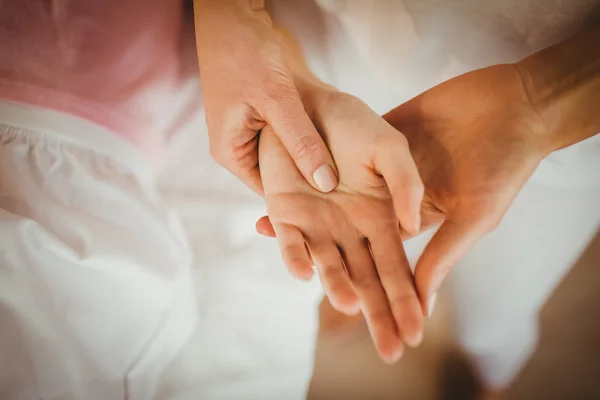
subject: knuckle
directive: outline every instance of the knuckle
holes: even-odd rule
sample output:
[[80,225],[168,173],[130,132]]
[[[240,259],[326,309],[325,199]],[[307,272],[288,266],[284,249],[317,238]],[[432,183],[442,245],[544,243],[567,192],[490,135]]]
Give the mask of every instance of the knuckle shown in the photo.
[[482,222],[484,231],[488,233],[492,232],[498,228],[502,220],[501,216],[497,214],[489,214],[483,218]]
[[409,147],[409,144],[408,140],[405,135],[404,135],[400,133],[398,134],[393,136],[395,142],[398,147],[407,148]]
[[308,135],[298,138],[293,150],[295,154],[298,158],[306,158],[316,153],[320,150],[321,146],[321,142],[319,138],[313,135]]
[[329,280],[331,284],[337,285],[338,283],[339,276],[341,272],[341,268],[337,264],[333,264],[329,263],[327,264],[323,264],[321,267],[322,273],[324,278]]
[[280,109],[282,104],[286,102],[298,100],[299,97],[291,80],[285,73],[276,73],[275,75],[270,77],[271,82],[264,91],[262,95],[263,100],[269,109]]
[[491,204],[484,207],[479,211],[479,215],[480,225],[482,230],[487,233],[494,231],[498,228],[502,220],[503,213],[499,206],[495,204]]
[[377,328],[385,331],[392,326],[393,322],[392,323],[393,318],[388,308],[383,306],[379,306],[374,308],[369,311],[368,317],[371,322],[373,326],[377,327]]
[[402,264],[398,257],[394,256],[388,256],[383,261],[380,256],[380,261],[377,266],[377,273],[381,280],[385,282],[386,279],[392,280],[394,283],[398,278],[398,273],[399,269],[398,267]]
[[416,294],[412,293],[403,293],[405,294],[400,294],[393,297],[390,301],[390,305],[393,310],[402,311],[403,311],[406,306],[415,299],[416,299]]
[[378,148],[389,149],[403,149],[408,147],[408,141],[405,136],[398,132],[395,132],[398,134],[391,134],[387,133],[378,135],[374,138],[374,143]]
[[375,277],[369,274],[370,275],[362,275],[358,276],[353,279],[353,283],[354,285],[357,289],[358,290],[362,292],[366,292],[370,291],[374,288],[376,287],[376,282],[377,284]]

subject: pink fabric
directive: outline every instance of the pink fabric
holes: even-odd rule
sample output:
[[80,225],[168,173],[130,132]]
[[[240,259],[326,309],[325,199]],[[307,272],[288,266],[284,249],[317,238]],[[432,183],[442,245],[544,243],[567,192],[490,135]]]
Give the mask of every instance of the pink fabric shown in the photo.
[[107,127],[153,155],[160,150],[160,133],[158,128],[180,83],[180,51],[183,7],[181,1],[175,0],[0,0],[0,99],[34,105],[70,113]]

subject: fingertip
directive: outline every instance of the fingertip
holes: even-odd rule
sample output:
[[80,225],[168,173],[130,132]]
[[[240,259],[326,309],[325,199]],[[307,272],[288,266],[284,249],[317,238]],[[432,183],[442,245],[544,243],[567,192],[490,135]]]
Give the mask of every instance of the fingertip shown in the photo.
[[413,215],[408,218],[404,218],[405,222],[407,220],[409,221],[402,223],[401,219],[401,227],[404,232],[410,237],[416,236],[420,233],[421,225],[421,219],[420,212],[415,215]]
[[359,298],[355,295],[347,298],[342,302],[344,303],[337,305],[339,306],[338,310],[348,316],[354,316],[361,312]]
[[401,315],[397,315],[397,322],[402,338],[407,345],[414,348],[419,346],[423,338],[423,314],[421,303],[416,295],[408,301],[409,302],[403,310]]
[[380,350],[379,353],[381,358],[386,364],[391,365],[395,363],[401,359],[404,354],[405,348],[400,341],[394,348],[387,350]]
[[431,318],[434,310],[437,299],[437,292],[436,292],[429,296],[427,306],[426,305],[427,314],[426,314],[428,318]]
[[338,184],[338,179],[334,172],[332,167],[327,164],[323,164],[316,169],[313,174],[313,179],[318,190],[324,193],[330,192],[336,188]]
[[393,193],[394,205],[397,217],[400,222],[402,230],[406,232],[411,237],[419,234],[421,229],[421,205],[423,198],[423,192],[416,188],[412,193],[405,193],[401,190]]
[[404,338],[405,343],[410,347],[413,348],[417,348],[421,343],[423,339],[423,331],[422,329],[411,335]]
[[360,310],[360,305],[359,300],[355,293],[351,293],[345,290],[337,290],[331,292],[328,296],[331,304],[335,309],[344,314],[350,316],[356,315]]
[[452,269],[485,233],[480,220],[476,219],[471,220],[465,219],[451,219],[447,218],[427,245],[417,263],[414,275],[415,282],[422,305],[423,314],[430,317],[433,305],[435,305],[436,294]]
[[256,231],[260,234],[268,237],[275,238],[276,234],[268,216],[263,216],[256,222],[255,227]]
[[309,262],[305,259],[296,258],[296,259],[291,260],[287,263],[288,268],[293,275],[300,280],[309,281],[313,278],[314,274],[312,267]]

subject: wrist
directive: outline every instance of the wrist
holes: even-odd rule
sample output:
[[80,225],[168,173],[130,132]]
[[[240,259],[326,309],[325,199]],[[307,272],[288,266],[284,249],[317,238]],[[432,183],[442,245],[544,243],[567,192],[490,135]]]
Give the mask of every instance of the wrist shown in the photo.
[[292,74],[295,86],[307,113],[312,119],[316,118],[316,114],[320,108],[329,98],[332,94],[339,93],[338,89],[319,80],[311,72],[310,76]]
[[520,75],[529,104],[543,122],[545,132],[543,144],[553,151],[569,146],[592,136],[600,132],[600,113],[597,108],[600,103],[600,54],[597,50],[597,44],[600,39],[600,27],[596,27],[568,40],[534,54],[515,64],[516,69]]
[[531,64],[529,58],[513,64],[521,80],[525,97],[525,101],[530,112],[531,119],[536,121],[535,125],[540,129],[535,129],[535,137],[539,147],[546,156],[555,151],[561,148],[559,132],[563,131],[560,115],[557,111],[558,106],[555,97],[549,94],[550,92],[541,86],[541,82],[538,81],[539,73]]

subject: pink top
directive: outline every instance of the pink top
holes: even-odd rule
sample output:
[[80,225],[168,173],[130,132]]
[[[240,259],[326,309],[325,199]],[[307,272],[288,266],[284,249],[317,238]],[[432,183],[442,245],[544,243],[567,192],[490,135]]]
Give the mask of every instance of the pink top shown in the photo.
[[178,0],[0,0],[0,100],[19,102],[70,113],[105,126],[151,154],[159,153],[161,146],[161,137],[158,126],[180,82],[180,51],[183,5]]

